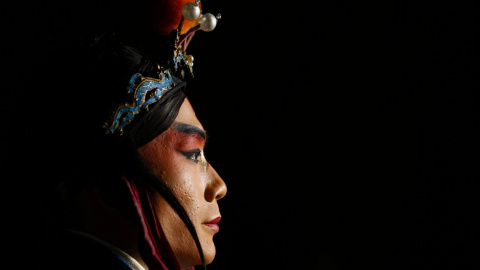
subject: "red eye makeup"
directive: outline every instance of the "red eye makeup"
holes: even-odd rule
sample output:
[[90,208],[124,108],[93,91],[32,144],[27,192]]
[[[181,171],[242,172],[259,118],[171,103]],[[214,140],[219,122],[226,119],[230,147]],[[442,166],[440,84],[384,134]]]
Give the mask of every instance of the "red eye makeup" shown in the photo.
[[208,163],[205,158],[204,153],[201,149],[205,147],[206,141],[207,136],[205,131],[200,128],[196,126],[178,122],[173,124],[173,145],[174,149],[183,155],[188,159],[196,163],[200,161],[205,171],[207,171]]

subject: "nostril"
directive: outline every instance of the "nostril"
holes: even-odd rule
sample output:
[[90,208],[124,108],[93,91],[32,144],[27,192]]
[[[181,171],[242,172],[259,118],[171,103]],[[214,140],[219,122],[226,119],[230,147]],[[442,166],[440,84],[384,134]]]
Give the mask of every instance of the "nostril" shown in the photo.
[[223,198],[224,197],[225,197],[227,190],[227,188],[224,182],[222,181],[224,180],[221,180],[222,184],[221,187],[217,193],[216,197],[214,198],[217,200],[219,200]]
[[227,190],[225,182],[222,179],[213,168],[214,167],[210,166],[209,175],[209,182],[205,191],[205,199],[209,202],[214,202],[215,200],[219,200],[223,198],[226,194],[226,190]]

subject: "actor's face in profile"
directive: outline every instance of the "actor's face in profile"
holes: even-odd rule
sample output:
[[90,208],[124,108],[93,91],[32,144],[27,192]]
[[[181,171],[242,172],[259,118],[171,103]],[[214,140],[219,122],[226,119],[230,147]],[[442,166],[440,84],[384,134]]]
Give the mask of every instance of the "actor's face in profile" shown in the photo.
[[[213,261],[216,252],[213,237],[219,230],[217,223],[220,217],[220,211],[217,201],[225,196],[227,188],[225,184],[211,165],[206,162],[203,153],[206,142],[206,134],[189,101],[186,98],[174,123],[169,129],[147,144],[139,149],[140,154],[156,175],[163,179],[172,190],[191,218],[201,242],[207,264]],[[192,237],[187,228],[166,201],[156,192],[152,190],[150,195],[161,225],[174,252],[182,268],[184,269],[201,263],[197,248]]]

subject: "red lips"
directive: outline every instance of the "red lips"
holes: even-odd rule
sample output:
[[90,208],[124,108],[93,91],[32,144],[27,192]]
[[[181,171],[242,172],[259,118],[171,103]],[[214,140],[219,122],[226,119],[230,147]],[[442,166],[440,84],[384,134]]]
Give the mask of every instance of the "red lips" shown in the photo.
[[212,229],[212,230],[219,231],[219,227],[217,223],[219,223],[221,219],[220,215],[219,217],[216,218],[208,222],[202,224],[204,225]]

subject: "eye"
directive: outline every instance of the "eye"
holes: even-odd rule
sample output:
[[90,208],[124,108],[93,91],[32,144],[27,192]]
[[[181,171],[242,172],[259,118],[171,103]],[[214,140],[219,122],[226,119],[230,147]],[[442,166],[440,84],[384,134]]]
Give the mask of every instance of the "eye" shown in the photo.
[[178,151],[183,155],[189,160],[194,161],[192,162],[198,163],[200,161],[201,151],[200,149],[196,149],[188,151],[182,151],[177,149],[177,151]]
[[200,151],[192,153],[190,153],[184,156],[186,157],[186,158],[195,162],[196,163],[198,163],[200,155]]

